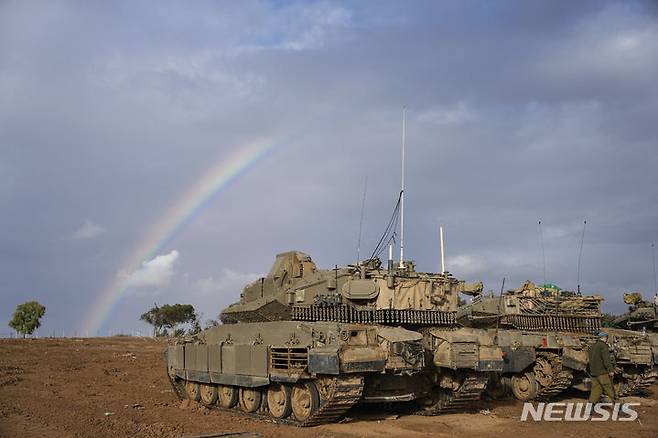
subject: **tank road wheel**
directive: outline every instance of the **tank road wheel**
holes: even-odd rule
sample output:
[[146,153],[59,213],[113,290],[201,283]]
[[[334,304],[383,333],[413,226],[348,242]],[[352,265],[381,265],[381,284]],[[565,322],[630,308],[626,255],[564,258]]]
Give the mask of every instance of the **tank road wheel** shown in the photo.
[[200,399],[200,388],[198,383],[189,381],[185,383],[185,392],[188,398],[189,399],[193,401],[198,402]]
[[203,404],[208,406],[212,405],[216,403],[218,398],[217,387],[212,384],[201,384],[200,387],[200,399]]
[[224,408],[233,408],[237,404],[238,400],[238,389],[232,386],[223,385],[219,385],[218,390],[218,397],[219,405]]
[[291,390],[289,386],[282,384],[278,384],[272,383],[267,392],[267,403],[270,413],[274,418],[281,419],[288,417],[292,411],[291,400]]
[[315,386],[312,382],[299,382],[293,388],[291,398],[292,410],[294,417],[300,422],[304,422],[314,414],[319,407],[319,397],[318,392]]
[[538,394],[539,390],[539,386],[533,374],[529,372],[525,373],[520,373],[511,377],[511,389],[514,396],[519,400],[526,401],[534,399]]
[[260,406],[262,399],[262,395],[261,391],[256,388],[248,388],[244,387],[240,389],[240,406],[243,411],[248,413],[252,413],[257,411]]

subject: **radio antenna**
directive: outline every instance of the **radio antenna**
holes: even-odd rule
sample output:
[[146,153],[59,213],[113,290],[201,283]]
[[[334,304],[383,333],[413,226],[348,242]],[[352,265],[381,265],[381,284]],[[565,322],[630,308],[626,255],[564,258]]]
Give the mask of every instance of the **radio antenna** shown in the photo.
[[401,169],[401,180],[400,203],[400,260],[399,267],[404,269],[404,201],[405,179],[405,156],[406,134],[406,106],[403,106],[402,111],[402,146]]
[[658,296],[658,284],[656,280],[656,244],[652,242],[651,247],[651,259],[653,262],[653,293]]
[[365,178],[361,209],[359,227],[359,231],[357,245],[357,267],[360,262],[360,252],[362,233],[362,229],[364,217],[364,213],[366,198],[368,182],[368,175]]
[[540,236],[541,248],[542,252],[543,274],[543,285],[544,291],[547,283],[546,280],[546,262],[545,249],[543,231],[542,225],[542,221],[540,220],[538,221]]
[[577,291],[580,296],[581,290],[580,278],[581,266],[581,262],[583,247],[586,228],[587,222],[585,219],[583,222],[583,227],[581,237],[580,247],[579,252],[577,270]]
[[444,258],[445,260],[444,249],[444,241],[443,230],[443,226],[440,226],[439,229],[440,250],[441,273],[444,274],[446,273],[445,265]]

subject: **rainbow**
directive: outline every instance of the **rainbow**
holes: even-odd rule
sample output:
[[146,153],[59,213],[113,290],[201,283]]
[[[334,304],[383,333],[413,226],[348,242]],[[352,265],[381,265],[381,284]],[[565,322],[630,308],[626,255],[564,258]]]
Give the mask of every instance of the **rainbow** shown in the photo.
[[[255,141],[237,149],[228,156],[221,159],[211,168],[173,204],[160,221],[153,226],[148,228],[148,233],[134,249],[121,265],[123,269],[118,271],[131,273],[138,269],[146,261],[152,259],[165,244],[169,242],[176,233],[193,219],[195,215],[211,202],[213,198],[238,177],[249,169],[269,152],[273,149],[275,143],[266,141]],[[101,292],[88,313],[82,328],[82,332],[92,336],[97,335],[99,330],[110,316],[119,302],[126,289],[127,276],[117,274],[111,283]]]

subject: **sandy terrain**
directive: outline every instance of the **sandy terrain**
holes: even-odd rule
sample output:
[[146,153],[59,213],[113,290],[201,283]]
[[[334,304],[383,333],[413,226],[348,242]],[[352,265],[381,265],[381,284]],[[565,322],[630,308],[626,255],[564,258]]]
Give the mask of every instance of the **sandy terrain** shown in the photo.
[[658,387],[648,398],[638,399],[643,404],[639,411],[639,421],[628,423],[613,422],[549,423],[520,422],[521,404],[513,401],[493,403],[482,401],[479,412],[428,417],[410,415],[398,416],[372,409],[359,408],[350,412],[347,419],[341,423],[305,429],[252,420],[236,414],[207,409],[195,404],[186,406],[175,398],[165,374],[162,353],[166,343],[148,338],[116,338],[32,340],[0,340],[0,437],[169,437],[230,431],[257,432],[267,437],[284,436],[288,438],[312,436],[340,437],[357,436],[390,437],[456,436],[461,437],[550,437],[619,436],[658,437]]

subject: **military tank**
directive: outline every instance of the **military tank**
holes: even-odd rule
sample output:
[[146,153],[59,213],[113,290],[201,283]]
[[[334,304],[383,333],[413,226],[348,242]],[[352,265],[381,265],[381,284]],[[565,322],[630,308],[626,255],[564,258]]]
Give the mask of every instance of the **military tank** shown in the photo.
[[600,295],[584,296],[574,292],[564,291],[553,285],[536,285],[528,280],[520,288],[508,291],[500,296],[477,294],[468,305],[460,308],[456,317],[459,323],[467,326],[488,328],[505,354],[505,367],[495,383],[500,393],[510,392],[520,400],[552,398],[571,386],[586,391],[590,382],[587,374],[588,346],[596,340],[595,332],[607,331],[616,363],[615,381],[620,395],[636,394],[655,382],[655,372],[651,368],[651,349],[647,339],[627,331],[603,329],[600,307],[603,299]]
[[499,396],[510,393],[519,400],[548,399],[557,395],[571,386],[575,375],[584,372],[587,366],[587,351],[579,335],[597,331],[600,327],[599,307],[602,297],[578,297],[571,294],[561,294],[558,288],[552,285],[538,287],[529,280],[517,289],[509,290],[501,296],[475,294],[470,303],[459,308],[455,319],[464,326],[486,328],[504,353],[504,369],[491,384],[490,394]]
[[399,375],[412,376],[419,373],[425,366],[420,334],[399,328],[325,322],[307,323],[291,321],[269,322],[219,325],[206,330],[167,348],[167,372],[178,398],[200,402],[209,407],[237,410],[245,414],[300,426],[312,426],[335,421],[361,400],[366,382],[373,376]]
[[421,334],[426,356],[425,371],[417,375],[382,374],[366,378],[362,401],[367,403],[417,401],[422,405],[421,413],[430,415],[461,409],[478,399],[485,388],[490,372],[502,370],[502,353],[485,330],[457,328],[455,318],[460,292],[481,288],[480,284],[468,285],[448,274],[422,273],[416,271],[414,263],[409,261],[395,267],[391,259],[384,270],[379,259],[373,258],[355,265],[326,270],[318,269],[309,256],[299,252],[293,251],[278,255],[270,274],[245,287],[240,301],[224,310],[220,317],[225,324],[240,322],[288,320],[310,323],[328,322],[350,324],[365,324],[389,327],[401,327]]
[[[647,334],[635,331],[605,327],[600,330],[608,334],[608,342],[612,351],[615,363],[615,376],[613,380],[616,387],[616,393],[621,396],[639,395],[645,392],[658,381],[658,369],[655,362],[655,354],[652,354],[652,348],[655,352],[655,339],[653,342]],[[585,342],[592,343],[594,339],[590,338]],[[577,389],[585,389],[582,383]]]
[[[614,320],[613,325],[620,329],[636,331],[642,334],[642,336],[647,338],[651,346],[653,361],[653,375],[658,374],[658,295],[655,295],[653,302],[644,300],[641,293],[635,292],[631,293],[623,293],[623,302],[629,305],[628,311]],[[648,379],[641,380],[636,378],[635,383],[639,380],[644,388],[646,388]]]
[[623,296],[624,303],[629,305],[628,311],[614,320],[614,324],[616,327],[633,330],[641,330],[658,332],[658,295],[654,296],[653,302],[645,301],[640,293],[634,292],[632,293],[624,293]]
[[[193,337],[184,339],[167,349],[167,372],[177,395],[218,409],[235,409],[243,413],[301,426],[312,426],[335,421],[357,403],[365,399],[390,402],[404,402],[427,394],[428,378],[425,372],[425,353],[420,333],[397,327],[341,321],[304,321],[292,316],[291,305],[312,294],[291,286],[313,278],[317,281],[317,271],[309,256],[293,251],[278,255],[270,274],[244,287],[240,302],[225,309],[220,316],[223,324],[205,330]],[[400,388],[413,387],[412,393]]]

